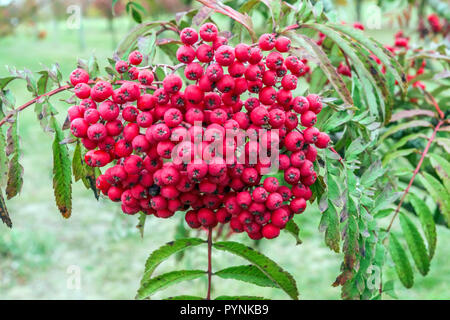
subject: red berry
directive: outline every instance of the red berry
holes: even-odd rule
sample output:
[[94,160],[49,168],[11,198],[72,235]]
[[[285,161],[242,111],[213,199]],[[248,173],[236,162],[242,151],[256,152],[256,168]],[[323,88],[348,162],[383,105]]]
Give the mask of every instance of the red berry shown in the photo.
[[120,60],[115,63],[115,68],[117,72],[121,74],[126,73],[129,68],[128,62]]
[[290,48],[291,44],[291,42],[289,38],[282,36],[280,37],[278,37],[275,42],[275,48],[280,52],[288,52]]
[[183,63],[187,64],[191,63],[194,59],[195,57],[195,53],[194,49],[190,46],[185,45],[180,47],[179,47],[176,53],[177,60]]
[[143,55],[138,51],[134,51],[130,53],[128,57],[128,61],[133,65],[137,65],[141,64],[141,63],[143,59]]
[[198,40],[198,35],[196,31],[192,28],[188,28],[190,27],[183,29],[180,34],[180,38],[183,43],[187,45],[191,45],[197,42]]
[[199,30],[200,37],[205,41],[207,42],[211,42],[215,40],[217,36],[218,32],[218,30],[216,26],[214,24],[210,23],[206,23],[201,26]]
[[73,86],[75,86],[80,83],[88,83],[89,79],[89,75],[88,72],[83,69],[79,68],[76,68],[70,75],[70,81]]
[[262,227],[262,235],[267,239],[272,239],[278,237],[280,232],[280,229],[272,224],[268,224]]
[[307,127],[313,127],[317,120],[316,114],[314,112],[310,111],[307,111],[301,115],[301,122],[302,126]]
[[258,44],[262,51],[263,50],[268,51],[272,50],[275,46],[275,36],[272,34],[264,34],[262,35],[261,35],[258,41]]
[[152,71],[146,69],[139,71],[138,80],[139,82],[144,85],[151,85],[154,79],[154,75]]

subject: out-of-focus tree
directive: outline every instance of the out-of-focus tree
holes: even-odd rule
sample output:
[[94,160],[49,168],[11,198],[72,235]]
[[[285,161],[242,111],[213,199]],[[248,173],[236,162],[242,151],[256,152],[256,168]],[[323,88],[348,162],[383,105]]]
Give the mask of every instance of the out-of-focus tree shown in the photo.
[[120,1],[113,6],[112,1],[110,0],[95,0],[93,4],[96,9],[100,12],[100,14],[106,18],[108,25],[108,29],[111,35],[112,47],[115,48],[117,44],[116,34],[114,26],[114,16],[119,16],[123,14],[125,10],[125,4]]

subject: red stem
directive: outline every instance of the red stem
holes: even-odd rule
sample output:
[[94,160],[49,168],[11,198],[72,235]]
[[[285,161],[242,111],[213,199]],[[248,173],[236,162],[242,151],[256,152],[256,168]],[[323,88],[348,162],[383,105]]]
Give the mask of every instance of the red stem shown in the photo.
[[431,99],[433,104],[441,119],[444,119],[445,115],[444,114],[440,108],[434,97],[430,94],[429,95],[430,99]]
[[212,228],[210,227],[208,231],[208,286],[206,300],[211,300],[211,287],[212,269],[212,263],[211,259],[212,245]]
[[395,211],[395,213],[391,220],[386,232],[389,233],[394,221],[398,215],[401,207],[415,179],[427,154],[431,145],[435,138],[436,134],[439,129],[439,127],[445,122],[441,120],[437,125],[434,130],[427,144],[417,165],[413,173],[413,175],[408,184],[407,188],[405,189],[400,201]]
[[51,96],[58,93],[69,89],[72,88],[72,85],[66,85],[61,87],[60,87],[46,93],[35,98],[19,107],[6,115],[5,116],[0,122],[0,127],[6,122],[15,114],[23,110],[29,106],[35,103],[41,98],[45,96]]
[[[32,105],[38,101],[40,99],[47,96],[49,97],[66,90],[73,88],[73,86],[69,84],[68,85],[62,86],[43,94],[38,96],[10,112],[2,119],[0,121],[0,127],[10,119],[14,115]],[[112,84],[114,85],[118,85],[122,84],[127,81],[125,81],[120,80],[113,83]],[[145,88],[156,89],[152,86],[147,86],[141,85],[141,87],[147,87]],[[93,84],[96,82],[94,81],[89,81],[88,84]]]
[[339,156],[339,161],[343,166],[343,160],[339,153],[332,147],[330,147],[330,149],[331,151]]

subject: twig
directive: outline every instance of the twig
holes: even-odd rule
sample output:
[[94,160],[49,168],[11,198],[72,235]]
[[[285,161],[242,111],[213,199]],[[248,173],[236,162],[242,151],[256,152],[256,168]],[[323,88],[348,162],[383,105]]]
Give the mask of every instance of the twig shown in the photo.
[[422,164],[428,152],[431,145],[435,138],[436,134],[440,127],[444,122],[442,119],[437,125],[434,130],[430,138],[415,169],[413,173],[413,175],[408,184],[408,185],[404,191],[399,203],[396,208],[395,213],[391,220],[386,232],[389,233],[393,224],[394,221],[398,215],[401,207],[413,183],[415,178],[420,170]]

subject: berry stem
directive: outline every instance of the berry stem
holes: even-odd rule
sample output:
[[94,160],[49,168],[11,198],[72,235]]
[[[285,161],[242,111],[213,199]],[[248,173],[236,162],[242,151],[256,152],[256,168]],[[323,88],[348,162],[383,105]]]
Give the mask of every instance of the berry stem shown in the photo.
[[422,163],[428,152],[431,145],[435,138],[436,134],[440,127],[444,122],[442,119],[437,125],[434,130],[430,138],[415,169],[413,173],[413,175],[408,184],[408,185],[404,191],[399,203],[396,208],[395,213],[391,220],[386,232],[389,233],[393,224],[394,221],[398,215],[404,201],[415,179],[415,178],[420,170]]
[[211,287],[212,269],[211,253],[212,251],[212,230],[211,226],[208,230],[208,286],[206,300],[211,300]]

